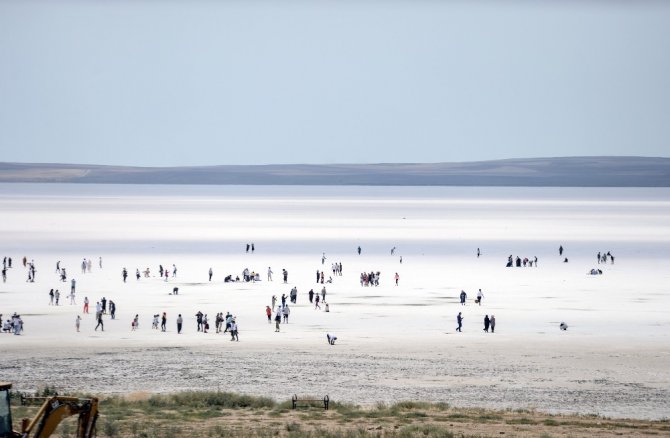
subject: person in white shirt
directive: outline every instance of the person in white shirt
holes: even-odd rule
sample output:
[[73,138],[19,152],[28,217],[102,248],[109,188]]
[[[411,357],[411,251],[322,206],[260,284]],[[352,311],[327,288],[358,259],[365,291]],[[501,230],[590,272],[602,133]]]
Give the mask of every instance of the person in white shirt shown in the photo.
[[283,321],[284,323],[288,323],[288,319],[290,314],[290,310],[288,305],[285,305],[282,312],[283,316]]
[[238,332],[238,326],[235,320],[236,319],[233,319],[231,325],[231,341],[236,340],[234,341],[239,341]]
[[481,307],[481,302],[484,295],[481,290],[480,288],[477,294],[477,298],[476,301]]

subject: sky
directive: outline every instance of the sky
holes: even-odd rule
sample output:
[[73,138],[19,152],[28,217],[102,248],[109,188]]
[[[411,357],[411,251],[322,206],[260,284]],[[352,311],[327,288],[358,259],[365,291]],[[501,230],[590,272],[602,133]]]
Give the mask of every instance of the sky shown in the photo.
[[64,1],[0,0],[0,161],[155,166],[239,164],[460,162],[513,158],[610,155],[670,157],[670,1],[523,0],[511,1],[333,1],[201,1],[119,0]]

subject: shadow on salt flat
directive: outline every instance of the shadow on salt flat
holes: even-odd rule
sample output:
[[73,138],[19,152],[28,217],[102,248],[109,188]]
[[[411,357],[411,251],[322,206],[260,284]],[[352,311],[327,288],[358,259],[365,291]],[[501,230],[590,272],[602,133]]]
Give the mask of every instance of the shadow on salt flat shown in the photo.
[[581,311],[590,312],[598,310],[599,309],[593,309],[575,308],[569,308],[565,307],[563,308],[556,308],[556,310],[576,311]]

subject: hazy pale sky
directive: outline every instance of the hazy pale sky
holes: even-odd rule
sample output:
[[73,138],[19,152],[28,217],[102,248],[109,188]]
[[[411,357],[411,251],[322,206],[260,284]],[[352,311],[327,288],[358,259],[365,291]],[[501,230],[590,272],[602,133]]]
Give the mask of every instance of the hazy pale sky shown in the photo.
[[670,156],[670,1],[278,1],[58,1],[0,1],[0,161],[139,165],[150,166],[230,164],[423,162],[466,161],[524,157],[600,155]]

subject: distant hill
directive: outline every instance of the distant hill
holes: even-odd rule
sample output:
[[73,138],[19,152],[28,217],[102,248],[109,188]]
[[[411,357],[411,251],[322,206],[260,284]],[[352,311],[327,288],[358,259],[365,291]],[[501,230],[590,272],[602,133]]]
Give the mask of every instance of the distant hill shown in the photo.
[[138,167],[62,164],[0,163],[0,182],[92,183],[99,184],[196,184],[219,185],[365,185],[388,186],[521,186],[574,187],[670,187],[670,158],[638,157],[564,157],[550,158],[513,159],[458,163],[408,164],[258,165],[230,165],[187,167]]

